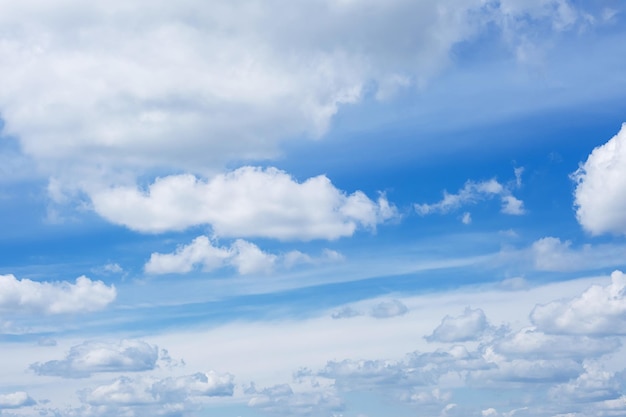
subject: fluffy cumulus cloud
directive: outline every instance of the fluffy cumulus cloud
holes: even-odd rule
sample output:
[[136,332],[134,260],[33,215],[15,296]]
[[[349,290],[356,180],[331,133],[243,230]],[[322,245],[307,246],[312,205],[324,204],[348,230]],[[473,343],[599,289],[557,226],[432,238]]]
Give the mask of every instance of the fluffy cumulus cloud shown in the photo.
[[[79,396],[83,405],[74,409],[67,410],[61,415],[69,417],[102,417],[125,416],[180,416],[197,415],[200,409],[200,403],[205,399],[211,397],[229,397],[233,395],[234,387],[233,376],[228,374],[219,374],[212,371],[161,379],[148,376],[133,378],[125,376],[119,377],[112,381],[92,388],[86,388],[79,391]],[[58,415],[58,411],[50,410],[54,415]]]
[[74,313],[96,311],[104,308],[115,300],[117,294],[114,285],[108,286],[101,281],[93,281],[84,276],[77,278],[74,284],[66,281],[58,282],[39,282],[26,279],[18,279],[12,275],[0,275],[0,309],[14,313],[29,312],[52,314]]
[[594,149],[587,159],[572,176],[577,184],[574,195],[577,219],[583,228],[593,234],[611,233],[618,234],[626,234],[626,124],[623,124],[620,131],[605,144]]
[[382,195],[375,202],[359,191],[349,195],[334,187],[328,178],[324,176],[310,178],[300,183],[283,171],[273,168],[264,169],[252,167],[244,167],[228,173],[218,175],[207,181],[199,179],[192,175],[176,175],[157,179],[145,192],[133,187],[120,187],[104,189],[94,193],[92,197],[94,210],[109,221],[143,232],[161,232],[169,230],[180,230],[196,225],[209,224],[216,235],[224,237],[266,237],[282,239],[335,239],[353,234],[357,228],[375,229],[376,225],[395,216],[397,211]]
[[530,316],[533,323],[541,330],[548,333],[565,334],[612,335],[626,335],[626,274],[620,271],[616,271],[611,274],[611,283],[605,286],[595,285],[591,287],[578,297],[567,300],[554,301],[544,305],[539,305],[535,307]]
[[265,252],[253,243],[240,239],[233,242],[230,247],[218,247],[206,236],[199,236],[187,245],[180,246],[172,253],[153,253],[143,269],[150,274],[187,273],[199,267],[204,271],[211,271],[226,266],[232,266],[241,274],[264,273],[271,272],[275,266],[290,268],[300,264],[312,264],[341,261],[342,255],[332,250],[324,250],[321,256],[316,258],[298,251],[291,251],[285,254],[277,255]]
[[614,352],[622,346],[619,338],[604,338],[600,339],[581,335],[559,335],[549,334],[539,331],[535,328],[529,327],[506,335],[494,342],[494,352],[510,358],[541,359],[561,359],[566,358],[581,362],[587,358],[596,358]]
[[431,335],[426,337],[427,341],[448,342],[459,342],[479,339],[485,331],[490,328],[484,313],[481,309],[472,309],[467,307],[462,315],[454,317],[448,316],[444,317],[440,325],[435,329]]
[[376,85],[378,97],[388,97],[394,90],[423,82],[449,63],[449,53],[456,44],[472,38],[487,22],[502,28],[514,51],[526,36],[519,18],[561,23],[550,28],[560,30],[579,20],[579,13],[561,0],[545,0],[530,2],[491,2],[487,8],[483,0],[399,1],[390,2],[317,0],[303,4],[287,4],[273,0],[260,7],[253,0],[239,0],[225,4],[187,1],[176,5],[163,0],[112,1],[87,5],[77,0],[66,0],[61,8],[31,0],[18,3],[3,0],[0,24],[5,29],[0,36],[0,54],[4,57],[0,75],[7,85],[0,94],[0,109],[7,132],[19,138],[23,151],[35,158],[43,169],[64,168],[83,174],[78,182],[90,176],[88,171],[112,174],[112,167],[167,167],[177,169],[207,169],[227,162],[272,157],[277,153],[277,142],[289,137],[321,135],[340,106],[362,100],[367,86]]
[[83,401],[93,406],[112,405],[117,406],[185,403],[190,397],[213,397],[232,396],[234,389],[234,377],[229,374],[219,374],[213,371],[201,372],[195,374],[162,379],[146,378],[135,379],[126,377],[121,377],[108,384],[102,385],[92,389],[88,389],[81,392]]
[[145,342],[137,340],[124,340],[118,343],[96,342],[86,342],[72,347],[65,358],[61,360],[54,360],[42,363],[34,363],[30,367],[36,374],[62,377],[67,378],[82,378],[87,377],[94,373],[105,372],[135,372],[155,369],[158,358],[158,348]]
[[35,404],[35,402],[27,393],[22,391],[15,392],[6,394],[0,394],[0,410],[5,409],[15,409],[30,406]]
[[[430,204],[415,204],[414,207],[417,213],[421,215],[426,215],[434,213],[447,213],[458,209],[464,206],[477,203],[482,200],[498,197],[501,199],[501,212],[512,215],[521,215],[525,213],[523,202],[512,195],[510,187],[504,185],[494,179],[480,182],[467,181],[462,189],[460,189],[457,193],[451,194],[444,190],[443,197],[439,202]],[[468,224],[472,221],[470,216],[467,212],[462,219],[463,223]],[[522,174],[516,174],[516,184],[520,181],[518,176]]]

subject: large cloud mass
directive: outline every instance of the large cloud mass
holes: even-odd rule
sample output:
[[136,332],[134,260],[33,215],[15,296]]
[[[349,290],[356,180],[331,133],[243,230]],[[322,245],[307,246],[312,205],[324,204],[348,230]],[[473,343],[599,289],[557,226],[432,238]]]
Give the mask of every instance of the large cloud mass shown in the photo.
[[621,130],[605,144],[594,149],[584,164],[572,175],[577,184],[575,195],[576,216],[583,228],[593,234],[611,233],[618,234],[626,234],[626,124],[623,124]]
[[379,98],[387,97],[398,88],[421,84],[448,64],[450,52],[456,44],[470,39],[489,22],[497,25],[514,48],[524,37],[525,18],[544,23],[548,30],[560,30],[576,22],[580,14],[563,0],[541,0],[530,2],[469,0],[461,3],[455,0],[427,1],[397,0],[388,2],[320,0],[292,3],[271,0],[260,4],[253,0],[218,2],[147,0],[92,2],[69,0],[57,5],[35,0],[16,2],[1,0],[0,53],[3,58],[0,75],[4,82],[0,97],[0,109],[7,133],[18,137],[25,153],[35,158],[46,172],[54,168],[58,176],[64,170],[82,174],[77,182],[86,181],[89,174],[113,174],[113,168],[161,167],[194,171],[219,168],[227,162],[265,158],[276,155],[278,142],[287,138],[321,135],[341,105],[358,101],[371,92]]

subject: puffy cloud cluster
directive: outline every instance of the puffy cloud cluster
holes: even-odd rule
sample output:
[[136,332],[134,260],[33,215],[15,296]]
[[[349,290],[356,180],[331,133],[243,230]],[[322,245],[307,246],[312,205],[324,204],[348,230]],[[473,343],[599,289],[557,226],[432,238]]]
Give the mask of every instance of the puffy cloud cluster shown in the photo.
[[[371,359],[348,359],[331,361],[318,371],[304,370],[295,375],[323,379],[341,392],[373,392],[414,405],[427,415],[474,415],[477,409],[456,404],[457,396],[444,390],[450,386],[461,391],[465,390],[498,393],[506,398],[506,390],[518,393],[521,388],[529,397],[523,401],[513,401],[502,411],[503,404],[491,406],[483,401],[482,415],[490,416],[535,415],[545,417],[561,415],[566,411],[576,416],[594,416],[619,415],[625,408],[622,393],[626,383],[626,372],[602,363],[612,364],[621,351],[626,319],[623,308],[626,304],[626,275],[618,270],[612,274],[610,284],[592,286],[579,296],[536,306],[529,315],[532,326],[514,330],[504,325],[498,328],[489,323],[483,310],[468,308],[459,316],[445,316],[427,340],[451,344],[431,352],[414,352],[399,360]],[[356,311],[347,307],[336,312],[334,318],[351,317]]]
[[548,333],[565,334],[610,335],[626,335],[626,274],[620,271],[614,271],[611,275],[611,283],[605,286],[595,285],[591,287],[578,297],[570,300],[554,301],[544,305],[539,305],[535,307],[530,316],[532,322],[541,330]]
[[243,167],[229,173],[218,175],[205,182],[191,175],[175,175],[157,179],[145,193],[133,187],[119,187],[103,189],[92,194],[94,210],[109,221],[143,232],[161,232],[169,230],[182,230],[195,225],[210,225],[216,235],[223,237],[265,237],[281,239],[334,239],[351,235],[359,228],[375,229],[376,225],[397,215],[394,207],[381,195],[376,203],[359,191],[348,195],[334,187],[326,176],[312,177],[301,183],[296,181],[288,174],[275,168],[264,169],[252,167]]
[[144,267],[145,271],[150,274],[187,273],[198,267],[205,271],[211,271],[229,265],[237,269],[240,274],[265,273],[272,271],[277,264],[288,268],[300,264],[311,264],[325,262],[335,262],[342,259],[341,255],[335,251],[325,250],[320,258],[315,258],[298,251],[293,251],[280,255],[275,255],[262,251],[259,247],[252,243],[238,238],[230,247],[216,247],[207,236],[199,236],[187,245],[180,246],[171,254],[153,253]]
[[94,373],[105,372],[135,372],[155,369],[158,358],[158,348],[145,342],[136,340],[124,340],[118,343],[94,342],[86,342],[72,347],[65,358],[61,360],[54,360],[42,363],[34,363],[30,367],[36,374],[41,375],[56,376],[66,378],[85,378]]
[[126,406],[130,405],[167,404],[184,403],[188,398],[202,396],[211,397],[232,396],[234,389],[234,377],[229,374],[219,374],[213,371],[202,372],[190,375],[160,379],[141,378],[137,379],[121,377],[106,385],[102,385],[82,392],[83,401],[93,406],[106,405]]
[[587,159],[572,176],[577,184],[574,194],[577,219],[584,229],[595,235],[605,233],[626,234],[626,124],[623,124],[619,132],[605,144],[594,149]]
[[108,286],[101,281],[93,281],[84,276],[79,277],[73,284],[67,281],[57,282],[39,282],[26,279],[18,279],[12,275],[0,275],[0,310],[8,311],[13,313],[30,312],[49,314],[80,313],[100,310],[104,308],[115,300],[117,293],[114,285]]

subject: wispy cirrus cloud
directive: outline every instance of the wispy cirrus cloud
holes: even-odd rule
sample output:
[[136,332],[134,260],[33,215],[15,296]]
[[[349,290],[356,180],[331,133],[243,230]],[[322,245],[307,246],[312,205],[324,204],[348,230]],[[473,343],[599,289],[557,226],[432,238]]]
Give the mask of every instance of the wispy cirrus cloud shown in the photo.
[[[503,184],[495,179],[476,182],[469,179],[457,193],[449,193],[444,189],[443,198],[439,202],[428,204],[429,203],[414,204],[414,209],[421,216],[437,213],[444,214],[468,205],[474,205],[480,201],[495,198],[500,198],[501,202],[501,212],[510,215],[521,215],[525,213],[524,203],[514,196],[510,185]],[[521,175],[522,171],[515,169],[516,178],[514,186],[518,188],[521,184]],[[472,215],[468,212],[464,212],[462,219],[463,224],[470,224]]]

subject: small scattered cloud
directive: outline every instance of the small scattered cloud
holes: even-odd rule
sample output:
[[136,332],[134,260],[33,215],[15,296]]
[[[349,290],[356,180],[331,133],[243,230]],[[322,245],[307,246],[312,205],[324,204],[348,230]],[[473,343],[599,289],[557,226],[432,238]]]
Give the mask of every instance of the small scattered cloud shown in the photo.
[[115,274],[119,274],[124,272],[124,270],[119,264],[115,263],[108,263],[101,268],[105,272]]
[[64,378],[85,378],[94,373],[109,372],[134,372],[150,370],[155,368],[158,357],[158,348],[145,342],[136,340],[124,340],[118,343],[94,342],[86,342],[72,347],[64,359],[32,364],[29,368],[39,375],[56,376]]
[[397,299],[392,299],[394,300],[380,302],[371,308],[370,312],[370,316],[379,319],[384,319],[399,316],[406,314],[409,310],[407,306]]
[[454,317],[450,316],[444,317],[441,323],[433,332],[430,336],[426,336],[426,340],[430,342],[461,342],[479,339],[490,326],[482,309],[472,309],[467,307],[462,315]]
[[213,242],[206,236],[199,236],[187,245],[180,245],[173,253],[152,253],[149,259],[144,266],[144,271],[149,274],[168,274],[172,273],[183,274],[198,269],[207,272],[228,266],[235,268],[242,275],[257,273],[271,273],[276,267],[291,268],[304,264],[312,265],[331,262],[337,262],[343,260],[343,256],[335,251],[325,249],[318,258],[298,251],[291,251],[284,254],[273,254],[264,251],[254,244],[242,239],[235,240],[230,246],[218,246],[217,242]]
[[525,169],[523,168],[525,167],[517,167],[514,169],[515,181],[515,185],[518,189],[519,188],[522,186],[522,175]]
[[339,319],[350,318],[362,315],[363,313],[349,306],[344,306],[344,307],[332,313],[331,317],[334,319]]
[[472,220],[471,214],[469,212],[465,212],[462,217],[461,220],[463,224],[467,225],[471,224]]
[[[458,209],[464,206],[478,203],[480,201],[498,197],[501,199],[502,205],[501,211],[506,214],[513,215],[521,215],[525,213],[524,205],[522,201],[513,196],[510,187],[502,184],[495,179],[485,181],[475,182],[470,180],[465,183],[464,187],[454,194],[451,194],[444,190],[442,200],[436,203],[428,204],[414,204],[414,208],[417,213],[422,216],[436,213],[444,214]],[[469,213],[464,213],[462,220],[464,224],[468,224],[471,219]],[[516,176],[516,181],[515,186],[519,180],[521,186],[521,172],[519,168],[515,170]]]
[[513,215],[521,215],[525,214],[525,211],[523,201],[522,201],[511,195],[501,196],[502,202],[502,206],[501,211],[506,214]]
[[39,282],[26,279],[18,279],[13,275],[0,275],[0,310],[16,313],[26,312],[27,313],[62,314],[86,312],[101,310],[114,301],[117,295],[114,285],[108,286],[101,281],[93,281],[84,276],[78,277],[73,284],[67,281],[53,282]]
[[502,289],[510,291],[517,291],[527,289],[529,288],[529,284],[527,280],[523,277],[510,277],[512,278],[507,278],[500,282],[498,286]]

